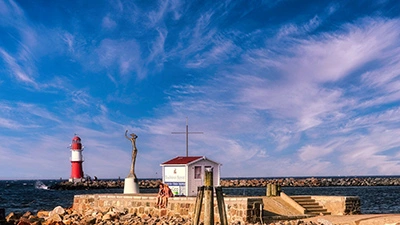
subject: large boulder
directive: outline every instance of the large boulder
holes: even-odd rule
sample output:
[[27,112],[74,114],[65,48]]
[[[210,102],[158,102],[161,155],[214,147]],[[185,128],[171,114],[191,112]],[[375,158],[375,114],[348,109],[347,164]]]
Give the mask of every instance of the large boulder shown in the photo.
[[6,217],[6,219],[5,217],[7,223],[15,223],[13,222],[18,220],[18,216],[13,212],[9,213]]
[[40,218],[45,218],[49,216],[49,211],[48,211],[41,210],[37,212],[37,217]]
[[65,214],[66,212],[64,208],[60,206],[55,207],[49,214],[49,218],[50,217],[55,214],[60,215],[61,215],[61,216]]
[[62,222],[63,219],[62,218],[59,214],[54,214],[50,215],[47,219],[47,221],[51,223],[52,222]]

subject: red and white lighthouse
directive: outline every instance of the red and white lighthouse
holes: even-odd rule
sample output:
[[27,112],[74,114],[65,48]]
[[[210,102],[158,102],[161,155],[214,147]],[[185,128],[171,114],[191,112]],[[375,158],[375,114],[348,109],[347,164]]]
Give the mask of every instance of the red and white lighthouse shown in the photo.
[[83,148],[80,137],[75,135],[72,140],[72,143],[70,147],[71,149],[71,175],[69,181],[72,182],[79,182],[84,181],[84,175],[82,166],[83,160],[83,156],[82,154]]

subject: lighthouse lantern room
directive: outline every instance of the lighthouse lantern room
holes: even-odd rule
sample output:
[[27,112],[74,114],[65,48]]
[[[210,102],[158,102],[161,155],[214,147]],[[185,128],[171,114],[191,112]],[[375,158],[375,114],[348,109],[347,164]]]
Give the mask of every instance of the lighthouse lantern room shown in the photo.
[[80,137],[75,135],[72,140],[72,143],[70,147],[71,151],[71,160],[70,158],[71,164],[71,175],[69,181],[72,182],[80,182],[84,181],[84,175],[82,165],[83,161],[83,157],[82,152],[84,147],[82,146]]

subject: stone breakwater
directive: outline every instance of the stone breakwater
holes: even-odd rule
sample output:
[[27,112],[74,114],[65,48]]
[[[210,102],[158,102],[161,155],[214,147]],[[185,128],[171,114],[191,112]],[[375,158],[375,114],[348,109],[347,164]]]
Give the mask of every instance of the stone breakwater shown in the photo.
[[[311,177],[309,178],[297,178],[294,177],[290,178],[262,178],[246,179],[234,178],[236,179],[228,178],[222,178],[219,184],[223,187],[265,187],[270,183],[279,185],[283,187],[315,187],[338,186],[400,186],[400,177],[348,177],[326,178]],[[83,189],[96,189],[119,188],[123,188],[124,182],[120,180],[98,180],[96,181],[92,181],[77,183],[73,183],[66,181],[60,182],[51,186],[50,189],[64,190]],[[162,181],[159,179],[143,179],[139,181],[139,187],[143,189],[152,188],[158,188],[158,184]]]
[[348,177],[326,178],[311,177],[309,178],[271,178],[249,179],[221,179],[221,187],[264,187],[270,183],[279,185],[283,187],[313,187],[336,186],[396,186],[400,185],[400,177]]
[[[76,225],[80,224],[89,225],[134,225],[138,224],[161,225],[167,224],[176,225],[186,225],[192,224],[192,220],[183,218],[178,215],[169,216],[165,211],[163,216],[152,216],[148,214],[144,214],[130,213],[126,210],[118,210],[112,207],[107,210],[103,211],[94,210],[90,209],[81,214],[69,208],[67,209],[58,206],[51,211],[39,211],[35,214],[28,211],[23,214],[19,214],[11,213],[6,216],[4,220],[0,219],[0,224],[5,225]],[[306,222],[302,220],[286,220],[284,221],[276,221],[272,222],[264,221],[264,224],[275,225],[313,225],[324,224],[317,222]],[[239,223],[230,223],[230,225],[239,225]],[[166,209],[158,209],[160,210],[169,211]],[[245,223],[250,225],[253,223]]]

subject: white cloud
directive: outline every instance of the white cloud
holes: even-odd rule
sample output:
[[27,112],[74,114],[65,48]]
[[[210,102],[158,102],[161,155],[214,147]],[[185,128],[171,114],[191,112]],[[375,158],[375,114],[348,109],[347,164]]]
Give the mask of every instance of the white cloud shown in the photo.
[[17,123],[17,122],[10,119],[0,118],[0,127],[9,128],[9,129],[13,129],[21,127],[21,124]]
[[117,25],[117,23],[113,20],[111,19],[109,15],[108,15],[104,17],[103,16],[102,23],[102,27],[108,29],[114,29]]
[[189,68],[205,68],[211,65],[215,65],[221,63],[223,63],[229,59],[234,57],[240,50],[229,40],[222,38],[221,40],[215,39],[214,38],[213,43],[210,50],[205,52],[201,54],[197,54],[192,60],[188,60],[187,65],[185,65]]
[[74,37],[73,35],[69,33],[65,33],[63,36],[63,40],[64,40],[68,47],[69,51],[74,52]]
[[33,79],[27,74],[25,72],[21,67],[16,61],[17,60],[5,51],[6,50],[0,49],[0,52],[4,61],[5,61],[8,66],[8,67],[11,72],[15,77],[18,81],[35,86],[37,86],[37,85]]
[[[140,47],[135,40],[123,41],[125,40],[117,40],[105,39],[101,41],[101,42],[99,47],[95,50],[96,54],[95,56],[98,57],[98,62],[103,68],[107,68],[111,69],[116,66],[120,75],[125,76],[132,72],[136,73],[137,77],[142,78],[146,76],[146,74],[142,65],[142,59],[140,56],[141,52]],[[97,70],[99,68],[93,68]]]
[[316,29],[321,25],[321,20],[316,14],[314,17],[305,23],[300,25],[298,25],[291,23],[283,25],[279,30],[277,34],[277,38],[286,38],[292,36],[303,35],[309,33],[310,33]]
[[152,46],[149,54],[147,58],[146,59],[146,66],[155,65],[152,69],[155,70],[159,69],[158,70],[162,69],[166,57],[164,52],[165,38],[166,40],[168,34],[167,30],[163,29],[157,29],[158,37],[152,42]]
[[[308,40],[303,42],[294,49],[295,57],[284,59],[281,68],[297,82],[307,81],[318,82],[330,82],[337,81],[346,76],[356,68],[360,67],[374,59],[377,59],[381,52],[391,45],[396,42],[399,33],[393,30],[394,23],[385,23],[382,21],[373,21],[367,19],[363,22],[369,24],[369,27],[362,24],[361,28],[350,24],[346,28],[347,32],[336,35],[328,35],[322,36],[323,40]],[[386,34],[383,38],[381,36],[382,32]],[[290,64],[290,67],[285,66]]]
[[157,9],[148,13],[148,17],[150,24],[151,28],[152,27],[156,26],[161,20],[161,23],[163,23],[163,19],[164,15],[168,9],[169,2],[167,1],[159,1],[157,5]]

